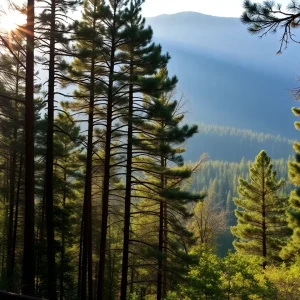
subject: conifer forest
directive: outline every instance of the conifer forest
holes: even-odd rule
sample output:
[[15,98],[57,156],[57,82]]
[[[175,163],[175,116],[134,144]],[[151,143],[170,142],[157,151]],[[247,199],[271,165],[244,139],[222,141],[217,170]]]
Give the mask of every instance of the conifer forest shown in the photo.
[[[290,89],[281,88],[291,101],[283,101],[270,94],[271,105],[264,103],[268,97],[262,83],[260,99],[253,95],[253,102],[242,98],[237,101],[244,105],[239,114],[232,104],[228,90],[245,88],[236,81],[233,87],[217,84],[231,77],[231,68],[221,80],[215,70],[216,90],[220,87],[219,101],[209,96],[213,89],[202,95],[200,82],[205,81],[216,68],[203,65],[195,59],[193,68],[206,68],[207,76],[198,77],[199,85],[193,86],[186,76],[196,77],[187,61],[193,55],[178,50],[182,45],[177,25],[183,22],[198,32],[215,29],[228,28],[219,24],[233,20],[189,13],[169,15],[153,18],[144,15],[144,7],[149,0],[0,0],[0,299],[97,300],[245,300],[249,299],[280,300],[300,300],[300,110],[297,106],[300,94],[297,82],[290,81]],[[299,50],[300,2],[282,0],[283,3],[244,0],[241,8],[242,16],[234,21],[242,33],[242,38],[253,41],[265,56],[275,55],[271,64],[282,63],[282,59],[292,59],[299,75]],[[210,105],[214,108],[206,117],[227,111],[219,105],[227,105],[234,113],[226,120],[216,116],[214,124],[199,116],[191,116],[189,102],[199,111]],[[253,75],[243,93],[252,97],[252,87],[261,77],[253,65]],[[279,79],[265,69],[262,76],[277,88]],[[228,29],[227,44],[219,43],[218,48],[227,47],[238,38]],[[175,39],[173,43],[163,38],[164,30]],[[289,118],[279,118],[285,111],[285,105],[289,106]],[[265,127],[255,111],[263,111]],[[285,83],[286,68],[279,77]],[[213,60],[220,65],[221,54]],[[262,47],[272,46],[270,53]],[[203,25],[197,28],[195,18]],[[175,67],[185,65],[181,72]],[[268,42],[275,36],[276,43]]]

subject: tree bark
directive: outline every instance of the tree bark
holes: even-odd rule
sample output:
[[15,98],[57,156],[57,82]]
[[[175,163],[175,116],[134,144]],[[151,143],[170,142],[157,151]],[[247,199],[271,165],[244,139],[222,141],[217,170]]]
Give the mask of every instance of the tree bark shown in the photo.
[[[86,300],[86,290],[87,272],[88,274],[88,291],[89,299],[92,300],[93,298],[93,289],[92,266],[92,198],[92,170],[93,148],[94,115],[95,89],[95,59],[93,56],[91,66],[91,78],[90,83],[91,87],[90,94],[89,110],[88,127],[88,140],[87,149],[86,168],[85,183],[84,202],[83,225],[83,248],[82,252],[81,293],[81,300]],[[93,44],[93,55],[95,50]],[[94,30],[95,28],[95,20],[94,22]]]
[[165,200],[164,205],[164,219],[163,242],[163,251],[164,255],[163,272],[163,288],[162,286],[163,292],[163,298],[164,300],[167,296],[167,278],[168,280],[167,271],[167,255],[168,237],[168,215],[167,204]]
[[21,180],[23,164],[23,152],[21,152],[20,160],[19,165],[19,170],[17,186],[16,201],[15,213],[14,220],[13,240],[12,247],[12,266],[13,270],[12,270],[14,273],[15,259],[16,246],[17,236],[18,224],[19,210],[20,196]]
[[[62,236],[61,255],[61,264],[60,283],[60,300],[63,300],[64,298],[64,283],[65,257],[65,229],[64,225],[66,220],[63,218]],[[64,171],[64,182],[63,201],[63,210],[65,210],[66,204],[66,197],[67,173],[65,168]],[[64,154],[67,155],[67,153]]]
[[83,211],[81,224],[80,231],[79,249],[79,253],[78,270],[78,274],[77,289],[77,293],[78,299],[80,299],[81,293],[81,287],[82,269],[82,253],[83,235],[83,230],[84,226],[83,222],[84,216],[84,211]]
[[[126,300],[127,298],[128,272],[129,249],[130,235],[131,198],[131,194],[132,182],[131,180],[132,176],[132,156],[133,144],[132,146],[133,130],[133,87],[130,83],[129,92],[128,115],[128,123],[127,146],[127,154],[126,177],[125,204],[124,221],[124,228],[123,251],[122,268],[121,291],[120,300]],[[130,68],[130,78],[133,74],[133,62],[131,57]]]
[[[162,286],[163,288],[163,261],[162,256],[164,252],[163,248],[164,246],[164,202],[162,198],[160,201],[159,223],[159,252],[158,267],[157,288],[157,300],[161,300],[163,295]],[[161,188],[163,191],[165,183],[164,175],[161,175]],[[165,160],[162,156],[161,159],[161,166],[164,167],[165,165]]]
[[34,242],[34,0],[28,0],[27,5],[27,16],[26,37],[27,41],[26,50],[26,79],[25,102],[25,210],[24,233],[23,273],[23,293],[29,295],[34,295],[35,291],[34,286],[34,267],[35,263],[34,254],[35,247]]
[[16,165],[16,154],[17,156],[16,150],[17,128],[15,123],[13,131],[12,145],[10,163],[9,194],[9,215],[8,228],[7,251],[7,277],[8,281],[9,291],[13,291],[14,282],[13,277],[12,253],[13,247],[13,231],[14,217],[15,195],[15,187]]
[[46,213],[47,235],[47,248],[48,270],[48,296],[50,300],[57,300],[56,279],[55,250],[53,210],[53,171],[53,164],[54,156],[53,152],[54,146],[53,147],[54,125],[54,100],[55,78],[55,36],[56,6],[56,0],[51,0],[51,15],[49,51],[49,68],[48,91],[48,119],[47,138],[46,161]]
[[112,117],[113,101],[114,97],[113,92],[113,87],[114,79],[113,79],[115,64],[115,51],[116,53],[114,30],[115,30],[117,7],[117,3],[115,3],[114,8],[114,14],[112,28],[113,33],[111,39],[110,66],[110,68],[108,76],[109,80],[107,100],[107,109],[105,145],[104,172],[103,186],[102,201],[102,215],[101,226],[100,249],[100,255],[99,266],[98,279],[97,300],[104,300],[104,283],[105,271],[106,249],[107,230],[108,220],[109,188],[110,190],[110,171],[111,167],[110,163],[111,155],[111,148],[112,126]]
[[[12,155],[10,169],[10,200],[9,223],[8,239],[7,256],[7,274],[9,285],[9,290],[14,291],[14,271],[13,250],[13,238],[14,230],[13,226],[14,222],[14,217],[15,195],[16,165],[17,155],[17,151],[16,147],[17,141],[18,128],[16,123],[14,123],[12,145],[11,151]],[[16,91],[15,93],[17,100],[19,93],[19,70],[20,68],[17,62],[16,71],[16,82],[15,87]],[[18,113],[18,103],[16,100],[15,107],[16,113]],[[17,58],[19,59],[19,52],[18,50]]]

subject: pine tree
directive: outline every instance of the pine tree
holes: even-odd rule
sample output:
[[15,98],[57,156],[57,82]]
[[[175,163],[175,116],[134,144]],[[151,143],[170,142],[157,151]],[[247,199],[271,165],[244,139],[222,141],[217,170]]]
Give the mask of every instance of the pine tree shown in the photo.
[[118,155],[113,152],[119,147],[115,144],[119,134],[119,125],[117,122],[120,116],[120,108],[126,101],[123,96],[123,90],[119,80],[122,75],[122,71],[120,67],[124,61],[122,58],[122,52],[120,47],[126,45],[126,37],[124,34],[125,18],[125,10],[128,0],[112,0],[107,3],[101,3],[99,11],[99,15],[101,20],[101,28],[103,45],[102,50],[103,72],[102,76],[103,90],[102,98],[103,100],[102,105],[104,113],[101,115],[105,118],[98,124],[103,126],[103,139],[101,142],[104,153],[103,178],[103,184],[102,201],[100,247],[100,252],[98,272],[97,297],[98,300],[103,299],[104,295],[105,281],[105,275],[107,236],[108,227],[109,207],[110,195],[112,191],[113,187],[111,183],[114,171],[113,157]]
[[145,27],[145,20],[141,15],[141,7],[145,0],[131,0],[128,8],[125,12],[126,24],[124,31],[124,35],[128,38],[126,46],[121,47],[124,64],[121,82],[123,82],[123,90],[128,89],[128,105],[124,114],[124,123],[127,127],[127,144],[123,146],[127,150],[126,177],[125,202],[124,223],[124,237],[121,286],[121,299],[127,300],[128,271],[129,255],[130,233],[130,219],[132,192],[134,187],[132,183],[134,170],[133,162],[134,150],[133,139],[136,138],[136,129],[134,120],[141,116],[141,106],[143,100],[140,95],[141,93],[155,96],[173,87],[172,84],[163,85],[159,77],[151,76],[156,73],[157,69],[165,67],[170,56],[161,54],[161,47],[151,43],[153,33],[151,27]]
[[96,114],[101,103],[101,92],[103,88],[100,78],[103,72],[102,65],[102,38],[100,35],[101,30],[100,17],[100,0],[92,1],[88,0],[84,2],[84,9],[81,22],[76,22],[73,24],[74,32],[74,38],[79,40],[74,47],[76,55],[75,59],[70,67],[64,66],[68,71],[68,78],[64,78],[66,83],[77,83],[78,87],[73,94],[74,102],[68,103],[66,107],[69,107],[78,114],[86,114],[88,117],[88,121],[86,152],[85,181],[83,205],[82,235],[80,245],[80,257],[78,275],[78,293],[82,299],[86,299],[86,284],[88,281],[88,296],[91,300],[93,296],[93,271],[92,238],[92,186],[93,160],[95,149],[95,138],[94,129],[97,121]]
[[49,58],[42,62],[47,66],[48,73],[48,77],[47,81],[48,85],[47,94],[47,123],[48,121],[47,134],[46,163],[46,171],[45,175],[47,184],[45,186],[47,233],[47,238],[48,274],[48,291],[50,299],[56,300],[57,298],[55,256],[55,242],[53,217],[54,201],[53,196],[54,185],[53,181],[54,172],[53,174],[54,148],[54,123],[55,97],[55,89],[59,63],[61,56],[68,55],[67,40],[64,36],[66,29],[65,23],[67,17],[67,13],[70,8],[74,8],[78,1],[74,0],[67,0],[59,1],[51,0],[50,2],[46,1],[41,1],[43,4],[43,8],[39,17],[38,28],[41,35],[39,39],[39,44],[40,50]]
[[[297,188],[291,192],[289,200],[289,208],[287,212],[288,219],[288,223],[289,227],[293,230],[293,233],[290,240],[282,252],[282,257],[285,259],[290,259],[295,258],[299,255],[300,247],[300,192],[299,188]],[[289,179],[294,185],[299,186],[300,184],[300,142],[294,142],[294,149],[296,153],[295,157],[297,160],[289,162]],[[296,116],[300,116],[300,109],[293,108],[293,112]],[[300,130],[300,123],[295,121],[295,126],[297,130]]]
[[238,193],[240,197],[233,200],[239,209],[235,209],[235,213],[238,220],[238,224],[230,229],[232,233],[237,238],[234,242],[234,246],[239,253],[245,254],[256,255],[262,258],[262,262],[263,268],[272,261],[279,258],[279,253],[284,245],[286,240],[287,228],[286,221],[284,215],[287,208],[287,199],[280,193],[280,189],[283,187],[284,183],[283,179],[277,181],[276,176],[271,160],[267,155],[265,151],[261,151],[256,158],[250,169],[250,182],[240,178],[239,181]]
[[58,272],[59,274],[59,300],[75,298],[75,282],[73,274],[76,270],[72,260],[76,258],[72,252],[72,247],[78,239],[78,232],[74,228],[77,223],[75,216],[81,215],[77,207],[83,184],[81,153],[83,149],[82,144],[83,138],[80,134],[80,127],[75,124],[74,119],[65,113],[60,113],[56,118],[56,129],[54,133],[54,184],[55,182],[54,196],[55,206],[54,215],[56,239],[60,252]]
[[1,134],[2,155],[7,158],[7,174],[8,178],[7,195],[9,196],[7,214],[6,230],[7,234],[5,237],[6,241],[6,266],[5,264],[6,275],[2,274],[2,278],[7,284],[6,289],[13,292],[15,288],[14,278],[18,276],[15,273],[15,258],[16,244],[15,233],[17,232],[18,214],[18,207],[20,198],[18,191],[19,182],[18,177],[19,164],[22,165],[23,141],[24,106],[23,104],[25,96],[25,70],[23,66],[25,63],[25,56],[23,50],[25,39],[23,32],[17,29],[10,34],[10,49],[12,53],[8,51],[1,53],[0,58],[0,74],[1,95],[2,95],[0,104],[2,117],[0,130]]
[[[143,245],[147,246],[140,254],[144,261],[149,259],[149,267],[148,271],[151,279],[156,281],[156,295],[157,299],[165,298],[169,289],[175,286],[180,277],[186,270],[190,257],[184,250],[191,241],[193,237],[182,224],[183,220],[190,217],[185,204],[202,199],[200,194],[192,194],[184,190],[182,183],[190,177],[193,171],[193,167],[184,165],[181,153],[185,151],[181,146],[183,142],[194,134],[197,130],[197,126],[180,125],[184,116],[178,112],[179,106],[177,101],[172,100],[173,92],[161,94],[161,98],[145,97],[144,102],[146,115],[135,124],[139,133],[134,142],[134,147],[136,155],[134,161],[134,168],[143,172],[143,177],[135,176],[135,182],[137,186],[135,190],[135,197],[141,199],[137,209],[133,213],[141,225],[133,231],[135,238],[130,240],[137,250]],[[164,81],[170,81],[166,68],[157,74]],[[156,279],[153,278],[153,262],[156,258],[157,266]]]
[[283,48],[288,46],[289,41],[295,41],[293,30],[299,26],[300,8],[296,1],[290,1],[286,9],[283,9],[281,4],[273,1],[265,1],[261,4],[262,3],[256,3],[248,0],[244,0],[244,7],[245,11],[242,15],[241,20],[243,23],[247,24],[249,29],[250,33],[255,34],[261,34],[261,36],[265,36],[269,33],[276,33],[279,29],[283,29],[279,50],[277,54],[281,53]]

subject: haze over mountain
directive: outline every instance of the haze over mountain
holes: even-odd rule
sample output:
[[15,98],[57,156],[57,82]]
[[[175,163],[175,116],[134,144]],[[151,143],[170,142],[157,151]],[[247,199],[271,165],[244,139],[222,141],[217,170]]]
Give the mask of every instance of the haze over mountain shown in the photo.
[[229,126],[295,138],[296,134],[293,125],[295,119],[291,112],[291,106],[298,106],[292,99],[290,90],[298,85],[296,81],[296,76],[299,70],[298,51],[297,44],[290,44],[282,55],[276,55],[280,45],[279,36],[269,35],[261,39],[257,36],[252,36],[247,32],[247,28],[236,18],[227,18],[215,17],[192,12],[185,12],[172,15],[163,15],[146,20],[153,28],[156,41],[161,43],[164,50],[169,52],[172,58],[170,64],[170,72],[179,76],[179,88],[189,101],[189,111],[188,118],[193,121]]

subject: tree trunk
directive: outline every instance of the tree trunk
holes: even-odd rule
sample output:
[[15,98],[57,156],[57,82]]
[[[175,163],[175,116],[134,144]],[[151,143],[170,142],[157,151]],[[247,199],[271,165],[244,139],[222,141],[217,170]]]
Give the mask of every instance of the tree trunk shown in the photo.
[[19,170],[17,186],[16,201],[15,213],[14,220],[13,237],[12,250],[12,260],[11,258],[12,264],[12,272],[14,272],[15,262],[16,243],[17,239],[18,222],[19,212],[20,195],[21,181],[22,172],[23,162],[23,152],[21,152],[19,166]]
[[164,238],[163,245],[164,260],[163,267],[163,298],[164,300],[167,296],[167,277],[168,279],[167,272],[167,255],[168,237],[168,217],[167,204],[165,200],[164,205],[164,223],[163,240]]
[[9,291],[13,291],[14,286],[13,273],[12,259],[13,241],[13,231],[14,217],[15,187],[16,165],[16,154],[17,156],[16,150],[17,130],[16,123],[14,126],[13,133],[11,154],[9,170],[10,174],[9,183],[9,214],[8,227],[7,250],[7,275]]
[[[162,198],[160,201],[159,223],[159,251],[158,268],[157,289],[157,300],[161,300],[163,295],[162,291],[163,283],[163,259],[162,257],[164,250],[164,202]],[[163,191],[165,183],[165,180],[163,175],[161,175],[161,188]],[[165,165],[165,160],[162,156],[161,159],[161,166],[164,167]]]
[[159,249],[158,268],[157,287],[157,300],[161,300],[162,298],[162,290],[163,272],[163,264],[162,257],[161,257],[163,253],[163,215],[164,217],[163,210],[163,202],[162,199],[160,205],[159,224]]
[[[89,299],[92,300],[93,298],[93,289],[92,266],[92,198],[92,170],[93,148],[94,115],[94,103],[95,91],[94,87],[95,83],[95,59],[93,56],[91,64],[91,79],[90,83],[91,87],[90,94],[89,113],[88,126],[88,140],[87,149],[86,168],[85,183],[84,202],[83,225],[83,241],[82,264],[82,270],[81,274],[82,278],[81,285],[81,300],[86,300],[86,286],[87,272],[88,274],[88,291]],[[93,50],[95,50],[94,45],[93,46]],[[95,28],[95,21],[94,26]]]
[[[7,275],[9,284],[9,288],[12,292],[14,289],[14,262],[12,261],[14,256],[13,251],[13,238],[14,230],[13,226],[14,222],[14,217],[15,195],[15,186],[16,168],[17,152],[16,147],[18,130],[17,125],[15,122],[13,131],[12,148],[11,150],[12,154],[10,169],[10,201],[9,224],[8,238],[7,257]],[[16,99],[19,95],[19,64],[17,64],[16,71],[16,83],[15,87],[16,91]],[[18,103],[16,100],[15,105],[16,113],[18,113]],[[18,50],[17,58],[19,58],[19,52]]]
[[[104,172],[103,186],[102,201],[102,215],[101,226],[100,249],[100,255],[99,266],[98,279],[97,300],[104,300],[104,283],[105,271],[106,249],[107,230],[108,220],[109,188],[110,190],[110,173],[111,165],[110,167],[111,151],[112,123],[112,112],[114,95],[113,94],[113,87],[114,79],[113,79],[115,64],[115,38],[112,34],[111,43],[110,63],[109,78],[108,93],[107,102],[107,109],[105,145]],[[114,19],[112,27],[115,28],[117,4],[115,4],[114,11]]]
[[[63,218],[62,232],[62,236],[61,255],[61,263],[60,282],[60,300],[63,300],[64,298],[64,282],[65,258],[65,225],[64,225],[66,220]],[[63,201],[63,210],[65,210],[66,204],[66,194],[67,176],[66,169],[64,169],[64,182]]]
[[84,215],[84,211],[83,211],[81,224],[80,231],[79,251],[79,255],[78,270],[78,274],[77,289],[77,293],[78,299],[80,299],[81,293],[81,287],[82,269],[82,253],[83,235],[83,229],[84,225],[83,223]]
[[27,17],[26,36],[27,40],[26,51],[26,79],[25,102],[25,210],[24,233],[23,272],[23,293],[29,295],[34,295],[34,263],[35,265],[34,252],[35,248],[34,241],[34,0],[28,0],[27,7]]
[[262,239],[263,247],[263,252],[262,254],[264,259],[263,264],[263,269],[266,269],[267,261],[266,262],[267,254],[267,244],[266,219],[266,210],[265,195],[266,197],[265,188],[265,180],[264,171],[265,173],[264,167],[262,171],[263,173],[262,177],[263,181],[263,185],[262,204],[262,229],[263,235]]
[[47,138],[46,161],[46,213],[47,235],[47,248],[48,270],[48,296],[50,300],[57,300],[56,279],[55,250],[54,231],[53,208],[53,162],[54,158],[53,151],[54,119],[54,99],[55,77],[55,31],[56,11],[55,13],[56,4],[55,0],[51,0],[51,17],[50,40],[49,66],[48,93],[48,119]]
[[[128,123],[127,146],[127,154],[126,177],[125,205],[124,220],[124,228],[123,253],[122,268],[121,291],[120,300],[126,300],[127,298],[128,272],[129,249],[130,235],[130,227],[131,205],[131,192],[132,184],[131,180],[132,174],[132,156],[133,144],[132,146],[133,130],[133,87],[130,83],[129,92],[128,115]],[[133,63],[131,57],[130,68],[130,78],[133,74]]]
[[102,218],[101,227],[100,250],[99,272],[98,277],[98,283],[97,300],[103,300],[104,290],[104,277],[105,267],[106,245],[108,217],[109,188],[110,182],[110,165],[111,151],[111,147],[110,142],[111,144],[112,116],[112,83],[110,83],[108,102],[107,115],[106,141],[105,148],[104,173],[103,187],[102,202]]

